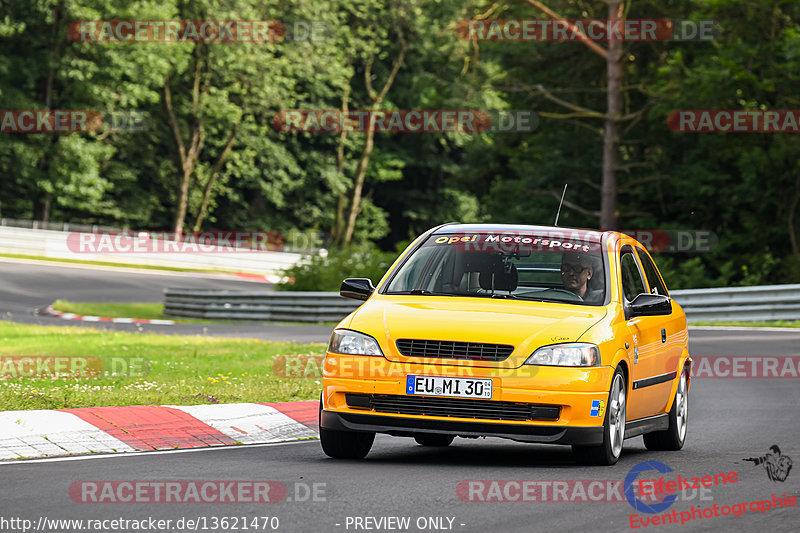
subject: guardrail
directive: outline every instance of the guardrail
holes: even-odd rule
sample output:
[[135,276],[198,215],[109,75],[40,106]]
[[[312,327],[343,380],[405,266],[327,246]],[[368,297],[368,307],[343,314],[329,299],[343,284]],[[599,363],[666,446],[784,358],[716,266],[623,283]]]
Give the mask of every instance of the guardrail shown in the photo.
[[671,296],[684,308],[689,322],[706,321],[753,321],[776,320],[800,320],[800,284],[777,285],[679,290],[671,291]]
[[[344,298],[333,292],[222,291],[213,290],[165,289],[165,316],[233,320],[269,320],[311,322],[339,321],[359,306],[357,301]],[[707,321],[732,321],[789,320],[800,319],[800,284],[682,290],[671,291],[671,295],[685,310],[688,322]]]

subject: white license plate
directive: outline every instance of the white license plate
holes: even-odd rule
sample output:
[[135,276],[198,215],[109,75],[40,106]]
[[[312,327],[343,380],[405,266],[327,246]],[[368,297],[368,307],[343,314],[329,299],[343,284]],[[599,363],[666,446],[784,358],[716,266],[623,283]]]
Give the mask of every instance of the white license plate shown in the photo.
[[474,398],[491,399],[492,395],[492,379],[484,379],[409,375],[407,378],[406,393],[414,395],[421,395]]

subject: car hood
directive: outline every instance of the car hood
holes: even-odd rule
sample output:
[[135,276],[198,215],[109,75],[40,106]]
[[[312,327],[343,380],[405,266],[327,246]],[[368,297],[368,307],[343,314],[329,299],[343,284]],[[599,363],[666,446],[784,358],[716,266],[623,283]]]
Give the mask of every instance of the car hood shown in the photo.
[[575,342],[585,331],[604,317],[607,311],[604,306],[586,306],[557,303],[470,297],[413,296],[397,295],[375,295],[362,305],[353,316],[347,327],[373,336],[378,340],[387,359],[401,362],[419,360],[401,355],[395,343],[399,339],[417,339],[504,344],[515,346],[510,358],[501,363],[455,360],[451,360],[455,365],[519,367],[535,349],[541,346],[565,342]]

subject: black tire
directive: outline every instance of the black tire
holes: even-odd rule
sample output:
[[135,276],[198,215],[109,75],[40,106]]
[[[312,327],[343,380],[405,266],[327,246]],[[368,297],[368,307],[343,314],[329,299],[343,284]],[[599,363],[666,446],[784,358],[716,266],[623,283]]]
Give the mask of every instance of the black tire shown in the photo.
[[414,436],[415,441],[422,446],[439,447],[445,447],[450,445],[454,439],[454,435],[434,434],[419,434]]
[[322,396],[320,397],[319,418],[319,424],[320,440],[324,453],[332,458],[343,459],[363,459],[369,452],[375,439],[375,433],[332,430],[322,428]]
[[672,406],[669,413],[669,426],[667,430],[654,432],[643,435],[644,444],[648,450],[655,451],[675,451],[679,450],[683,447],[688,430],[688,383],[686,370],[684,370],[681,375]]
[[[617,367],[611,381],[603,427],[603,443],[596,446],[582,446],[576,445],[572,446],[573,453],[580,464],[609,466],[617,463],[622,452],[622,443],[624,439],[627,398],[627,390],[625,376],[621,368]],[[612,404],[612,396],[615,397]]]
[[331,430],[320,428],[320,440],[324,453],[330,457],[340,459],[363,459],[369,452],[375,439],[375,433]]

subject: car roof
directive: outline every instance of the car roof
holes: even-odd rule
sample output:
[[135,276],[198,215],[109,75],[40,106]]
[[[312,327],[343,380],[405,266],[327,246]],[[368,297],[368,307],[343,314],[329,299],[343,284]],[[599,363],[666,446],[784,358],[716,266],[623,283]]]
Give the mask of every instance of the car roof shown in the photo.
[[468,232],[492,232],[496,231],[511,232],[523,232],[553,234],[557,234],[586,240],[590,242],[601,242],[604,234],[615,234],[618,232],[604,232],[596,230],[562,227],[515,224],[496,224],[492,223],[480,224],[466,224],[450,223],[437,227],[432,234],[470,233]]

